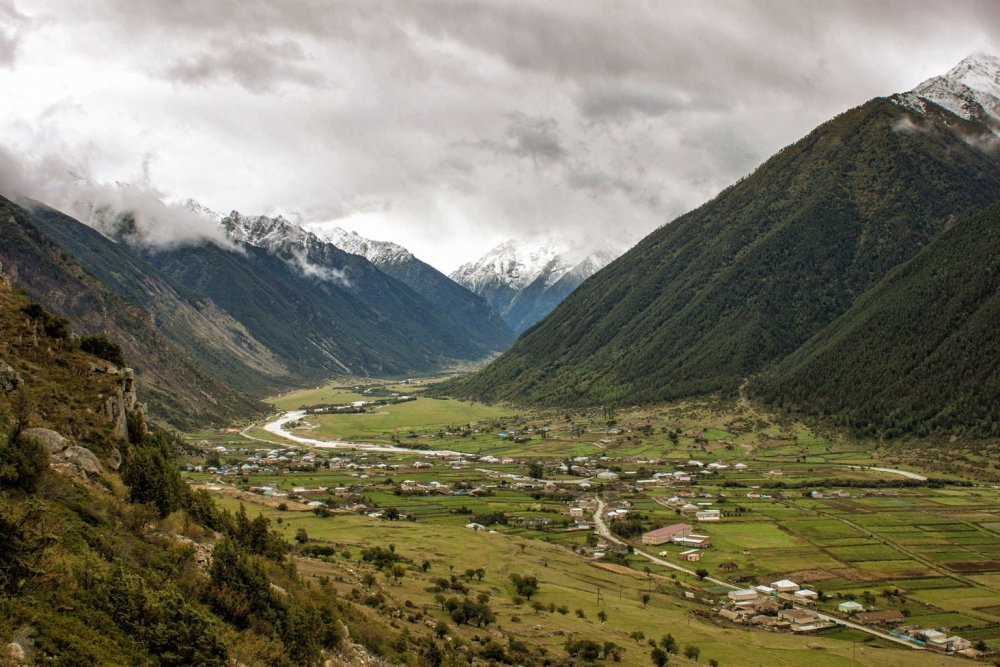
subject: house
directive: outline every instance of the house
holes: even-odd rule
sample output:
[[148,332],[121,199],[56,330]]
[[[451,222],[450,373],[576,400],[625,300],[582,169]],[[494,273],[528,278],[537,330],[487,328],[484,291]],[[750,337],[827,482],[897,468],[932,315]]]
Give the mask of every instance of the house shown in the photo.
[[701,560],[702,550],[698,549],[689,549],[678,554],[678,558],[682,560],[696,562]]
[[798,600],[802,600],[812,602],[816,601],[818,598],[818,593],[809,589],[800,589],[793,592],[793,596]]
[[737,570],[739,566],[734,562],[728,561],[719,564],[718,569],[723,572],[728,572]]
[[800,586],[791,580],[783,579],[771,583],[769,586],[779,593],[792,593],[795,591],[799,590]]
[[701,522],[717,522],[721,520],[721,514],[720,510],[714,509],[697,510],[695,515],[697,520]]
[[706,535],[692,534],[674,537],[670,541],[674,544],[686,547],[703,549],[712,546],[712,538]]
[[757,592],[753,589],[739,589],[735,590],[732,590],[727,593],[727,597],[734,602],[747,602],[756,600],[758,596]]
[[569,511],[571,517],[582,517],[584,513],[584,509],[581,507],[571,507]]
[[783,609],[778,612],[778,617],[790,622],[794,625],[800,625],[814,622],[817,618],[817,612],[811,610],[792,608],[790,609]]
[[864,610],[864,606],[853,600],[848,600],[838,605],[838,611],[847,614],[852,614]]
[[677,523],[647,532],[643,534],[641,540],[643,544],[650,545],[656,545],[663,544],[670,541],[676,537],[684,537],[691,534],[693,527],[685,523]]
[[888,610],[884,611],[864,612],[856,614],[853,620],[865,624],[889,625],[902,622],[906,619],[900,610]]
[[754,588],[762,595],[767,596],[771,596],[775,595],[775,590],[768,586],[763,585],[759,585]]
[[474,522],[469,523],[464,526],[469,529],[473,530],[477,532],[486,529],[484,525]]

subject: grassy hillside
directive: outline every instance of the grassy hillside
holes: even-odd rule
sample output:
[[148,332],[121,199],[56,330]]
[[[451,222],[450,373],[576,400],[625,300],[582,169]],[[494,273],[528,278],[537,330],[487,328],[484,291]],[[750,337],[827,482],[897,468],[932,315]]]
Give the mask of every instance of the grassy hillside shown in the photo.
[[989,130],[935,108],[920,117],[891,99],[876,99],[837,117],[771,158],[759,169],[706,204],[656,231],[572,293],[548,318],[526,332],[512,348],[484,370],[446,388],[455,395],[523,403],[572,405],[632,404],[720,390],[733,391],[745,378],[787,355],[851,307],[855,299],[895,266],[915,255],[957,215],[976,210],[1000,198],[1000,158],[968,140]]
[[147,309],[121,296],[85,269],[65,250],[54,243],[37,229],[29,212],[0,197],[0,261],[16,286],[23,287],[33,298],[58,315],[68,319],[79,333],[103,333],[122,346],[127,357],[134,360],[140,398],[148,402],[151,415],[181,428],[201,424],[221,424],[261,413],[263,406],[212,377],[167,339],[156,320]]
[[[265,519],[217,510],[206,494],[190,492],[179,476],[173,452],[179,443],[163,433],[144,433],[139,412],[130,413],[128,439],[118,435],[102,408],[108,395],[117,392],[124,376],[92,370],[107,363],[81,350],[87,345],[72,335],[65,322],[13,290],[0,278],[0,473],[0,664],[107,665],[333,665],[337,667],[373,659],[371,652],[402,663],[419,652],[377,616],[368,614],[324,587],[312,587],[299,577],[286,545]],[[84,473],[63,464],[38,427],[58,430],[100,467]],[[345,630],[349,630],[361,647],[346,641]]]
[[1000,318],[1000,205],[995,205],[950,227],[919,255],[894,271],[856,302],[849,311],[768,372],[750,384],[751,391],[770,402],[814,413],[830,415],[862,433],[892,436],[905,431],[921,434],[958,431],[981,436],[1000,436],[1000,335],[996,329]]

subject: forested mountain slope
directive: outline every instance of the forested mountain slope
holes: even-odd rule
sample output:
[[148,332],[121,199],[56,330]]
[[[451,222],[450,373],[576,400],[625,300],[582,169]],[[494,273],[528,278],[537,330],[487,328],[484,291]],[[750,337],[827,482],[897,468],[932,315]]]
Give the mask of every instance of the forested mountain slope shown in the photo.
[[33,213],[0,196],[0,262],[16,286],[23,287],[33,298],[58,315],[68,318],[75,330],[81,333],[103,333],[122,346],[127,356],[138,361],[134,366],[142,400],[148,402],[151,415],[179,427],[192,427],[197,424],[222,424],[264,412],[264,406],[234,390],[205,371],[166,337],[149,310],[117,293],[79,264],[68,251],[54,243],[36,227]]
[[401,282],[432,304],[453,328],[472,340],[481,341],[485,349],[491,352],[503,350],[513,342],[516,335],[485,299],[467,289],[397,244],[370,240],[339,228],[323,229],[316,227],[306,227],[322,240],[329,242],[348,253],[364,257],[383,272]]
[[895,266],[914,256],[955,218],[1000,199],[1000,161],[990,127],[980,120],[966,120],[909,94],[876,99],[836,117],[768,160],[756,171],[703,206],[662,227],[580,287],[552,313],[486,369],[445,389],[455,394],[489,400],[571,405],[652,401],[721,390],[732,391],[749,376],[790,353],[852,306],[854,300]]
[[817,414],[831,415],[860,433],[890,436],[903,433],[961,432],[981,436],[1000,436],[1000,205],[995,205],[950,227],[916,257],[891,272],[848,311],[784,360],[750,384],[750,392],[772,403]]

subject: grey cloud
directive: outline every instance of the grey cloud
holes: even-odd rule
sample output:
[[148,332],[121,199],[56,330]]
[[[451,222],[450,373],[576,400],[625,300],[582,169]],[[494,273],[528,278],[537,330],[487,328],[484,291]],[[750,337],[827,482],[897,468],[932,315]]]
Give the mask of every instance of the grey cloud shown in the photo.
[[661,83],[649,82],[644,84],[627,86],[620,84],[597,86],[581,91],[577,97],[577,103],[580,110],[586,117],[596,120],[611,119],[627,119],[637,115],[642,116],[659,116],[672,112],[726,111],[732,106],[722,100],[711,100],[692,97],[675,93]]
[[324,84],[324,77],[319,71],[304,64],[308,59],[300,45],[290,41],[273,43],[262,39],[249,38],[239,43],[216,43],[212,51],[205,51],[195,56],[178,60],[164,71],[164,76],[175,81],[192,84],[199,84],[219,79],[230,79],[252,92],[259,93],[267,92],[284,83],[295,83],[316,87]]
[[[552,117],[530,116],[522,112],[507,113],[508,122],[502,140],[483,140],[473,143],[478,147],[499,154],[507,154],[521,158],[530,159],[535,165],[559,163],[565,160],[569,154],[561,139],[558,121]],[[461,163],[461,160],[451,160],[452,164]]]
[[36,200],[66,213],[110,237],[123,234],[131,241],[156,249],[163,249],[208,242],[230,250],[236,249],[218,225],[181,204],[167,202],[164,194],[147,185],[124,183],[100,183],[87,172],[86,165],[70,163],[60,156],[48,155],[39,160],[28,161],[0,146],[0,194],[30,206]]
[[531,158],[535,163],[544,162],[559,162],[567,157],[567,151],[560,141],[558,122],[553,118],[533,117],[517,112],[511,115],[510,122],[505,132],[509,149],[514,155]]
[[19,38],[16,32],[0,28],[0,66],[9,67],[14,63],[18,46]]
[[[950,67],[972,49],[1000,49],[992,28],[1000,23],[1000,3],[987,0],[904,0],[816,2],[771,1],[659,2],[496,0],[303,0],[289,3],[266,0],[16,0],[39,29],[12,22],[17,44],[0,41],[0,60],[15,47],[18,67],[0,71],[26,103],[0,108],[0,139],[24,155],[57,154],[93,168],[83,179],[104,184],[140,173],[142,156],[152,151],[158,160],[141,186],[172,200],[197,199],[212,207],[268,213],[300,211],[302,222],[359,221],[361,234],[415,243],[414,252],[447,263],[482,238],[544,230],[556,234],[643,234],[698,205],[819,123],[871,97],[904,90]],[[67,149],[40,146],[40,138],[66,136]],[[44,76],[15,79],[23,60]],[[73,181],[74,176],[33,171],[35,177]],[[13,4],[0,0],[0,25]],[[392,201],[391,210],[368,205]]]
[[0,0],[0,67],[9,67],[13,65],[16,59],[18,49],[22,36],[22,32],[29,23],[27,17],[18,11],[13,0]]

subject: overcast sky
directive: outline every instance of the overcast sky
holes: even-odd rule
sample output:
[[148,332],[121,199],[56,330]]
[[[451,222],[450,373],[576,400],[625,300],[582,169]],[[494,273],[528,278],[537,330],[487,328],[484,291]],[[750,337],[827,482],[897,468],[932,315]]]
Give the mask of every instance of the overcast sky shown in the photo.
[[[370,237],[399,242],[446,272],[508,238],[545,233],[629,243],[699,204],[823,121],[872,97],[902,91],[947,70],[975,49],[999,54],[1000,3],[951,1],[777,2],[607,2],[574,0],[469,2],[311,2],[235,0],[0,0],[0,187],[24,190],[60,205],[116,183],[175,202],[192,198],[219,212],[282,214],[307,222],[331,221]],[[185,226],[166,215],[160,224]]]

